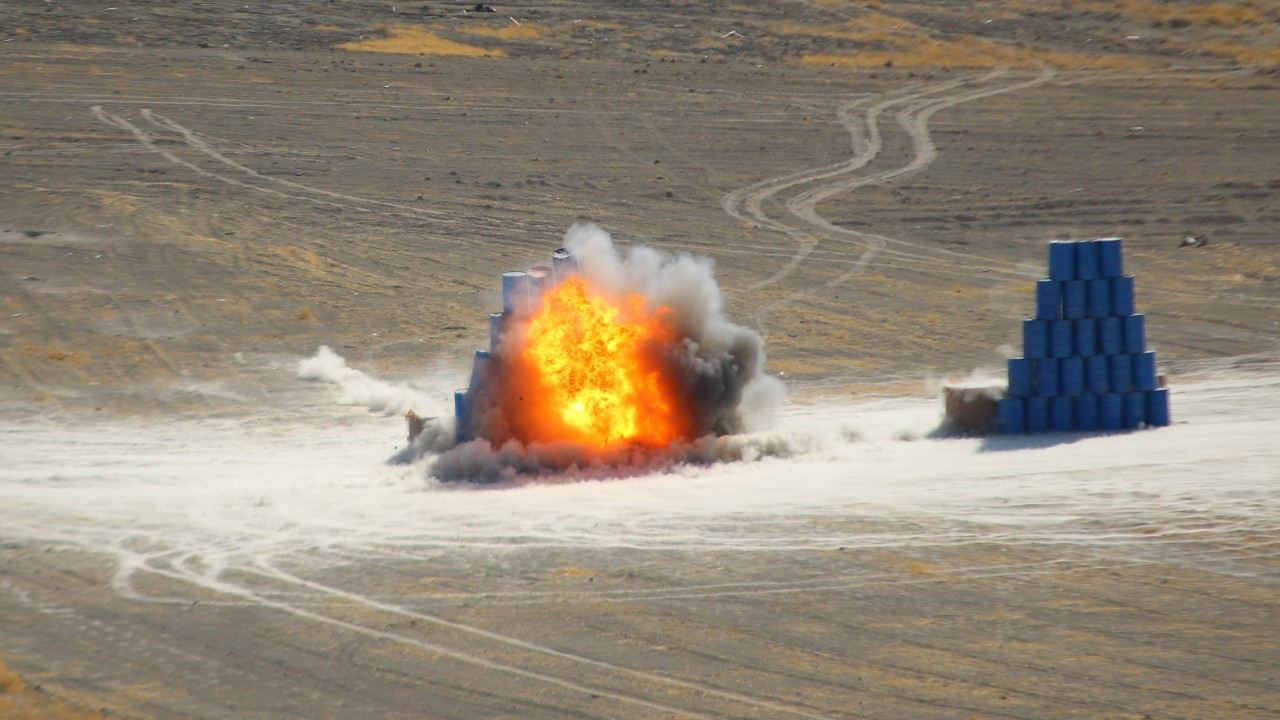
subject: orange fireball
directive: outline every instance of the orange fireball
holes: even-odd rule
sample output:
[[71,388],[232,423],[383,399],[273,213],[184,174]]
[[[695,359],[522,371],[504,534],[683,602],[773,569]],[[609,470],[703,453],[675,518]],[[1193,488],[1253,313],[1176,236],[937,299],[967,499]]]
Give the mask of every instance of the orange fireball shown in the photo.
[[679,400],[664,379],[660,366],[662,351],[678,342],[669,325],[667,308],[647,313],[644,298],[633,294],[620,306],[594,292],[585,278],[573,276],[545,295],[536,314],[529,319],[520,354],[525,376],[516,421],[526,439],[557,439],[601,447],[632,443],[657,446],[668,444],[684,435]]

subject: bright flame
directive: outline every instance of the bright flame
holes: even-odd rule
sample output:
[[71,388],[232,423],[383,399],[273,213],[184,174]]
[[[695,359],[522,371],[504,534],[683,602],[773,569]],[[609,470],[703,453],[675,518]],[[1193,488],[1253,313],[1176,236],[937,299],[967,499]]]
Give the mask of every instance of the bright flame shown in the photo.
[[668,310],[646,313],[644,298],[632,293],[622,307],[591,291],[587,280],[575,275],[546,294],[537,313],[528,321],[522,358],[536,377],[537,397],[524,399],[523,406],[534,415],[538,435],[601,447],[630,443],[664,446],[682,435],[679,408],[658,367],[658,349],[676,342],[665,320]]

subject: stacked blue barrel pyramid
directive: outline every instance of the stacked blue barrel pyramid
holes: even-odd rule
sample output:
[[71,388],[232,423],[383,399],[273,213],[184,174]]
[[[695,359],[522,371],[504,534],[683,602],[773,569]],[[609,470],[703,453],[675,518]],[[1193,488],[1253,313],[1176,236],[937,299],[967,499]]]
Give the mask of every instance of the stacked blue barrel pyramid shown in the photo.
[[1008,391],[998,404],[999,431],[1007,434],[1135,429],[1144,426],[1167,426],[1170,421],[1168,389],[1159,386],[1155,352],[1146,350],[1145,315],[1136,312],[1134,277],[1123,273],[1122,240],[1116,237],[1084,242],[1050,242],[1049,247],[1049,277],[1036,282],[1036,316],[1023,321],[1023,357],[1008,359]]

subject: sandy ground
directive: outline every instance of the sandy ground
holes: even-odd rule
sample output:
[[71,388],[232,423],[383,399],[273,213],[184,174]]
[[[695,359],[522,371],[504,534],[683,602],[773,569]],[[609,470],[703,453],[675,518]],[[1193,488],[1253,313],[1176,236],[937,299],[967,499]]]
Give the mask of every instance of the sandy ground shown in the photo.
[[[464,14],[465,5],[352,2],[259,6],[216,3],[9,4],[0,33],[0,456],[0,658],[0,714],[175,718],[386,717],[1128,717],[1265,718],[1279,713],[1274,451],[1240,422],[1274,420],[1280,265],[1280,59],[1274,53],[1280,14],[1261,3],[737,3],[731,10],[705,4],[552,2]],[[729,316],[760,331],[794,401],[780,430],[799,459],[607,482],[458,492],[380,463],[403,439],[400,419],[335,405],[335,388],[297,379],[297,363],[328,343],[359,369],[445,399],[486,337],[500,272],[544,258],[576,220],[596,221],[619,241],[714,257]],[[999,445],[918,439],[933,421],[935,379],[1000,366],[1002,345],[1016,345],[1049,239],[1123,235],[1153,347],[1176,387],[1173,436]],[[760,488],[800,485],[809,501],[787,501]],[[1184,232],[1210,235],[1203,248],[1179,248]]]

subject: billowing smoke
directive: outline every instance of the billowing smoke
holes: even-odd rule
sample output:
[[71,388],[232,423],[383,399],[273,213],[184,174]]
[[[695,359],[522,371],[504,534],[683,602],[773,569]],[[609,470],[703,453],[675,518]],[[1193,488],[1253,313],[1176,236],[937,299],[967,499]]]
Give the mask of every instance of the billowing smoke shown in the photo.
[[[471,384],[484,389],[468,396],[466,417],[436,418],[393,460],[401,463],[427,457],[433,477],[488,481],[531,475],[627,475],[658,470],[682,463],[702,464],[750,460],[796,452],[797,442],[784,436],[759,434],[772,424],[774,412],[786,397],[781,381],[766,374],[763,340],[757,333],[727,319],[711,259],[641,247],[618,250],[607,232],[592,224],[576,224],[567,231],[563,244],[577,260],[580,275],[593,293],[621,307],[630,303],[638,314],[660,317],[660,339],[646,341],[640,352],[642,363],[670,401],[675,417],[666,420],[671,437],[660,442],[595,442],[572,439],[548,429],[546,410],[533,400],[541,376],[530,367],[525,351],[534,326],[527,316],[505,318],[501,335],[494,338],[494,354],[479,353]],[[360,377],[324,350],[299,372],[336,382],[350,394],[369,394],[373,400],[401,394]],[[411,409],[387,401],[385,409]]]
[[755,428],[752,424],[768,420],[774,407],[786,397],[781,381],[764,374],[765,357],[762,337],[757,332],[731,322],[724,314],[722,294],[714,276],[713,260],[682,253],[673,255],[640,245],[620,255],[608,233],[594,224],[576,224],[567,231],[564,244],[578,257],[583,273],[599,287],[618,296],[635,293],[648,299],[651,304],[670,309],[670,317],[681,342],[663,354],[664,375],[673,381],[695,415],[691,420],[695,436],[736,434]]

